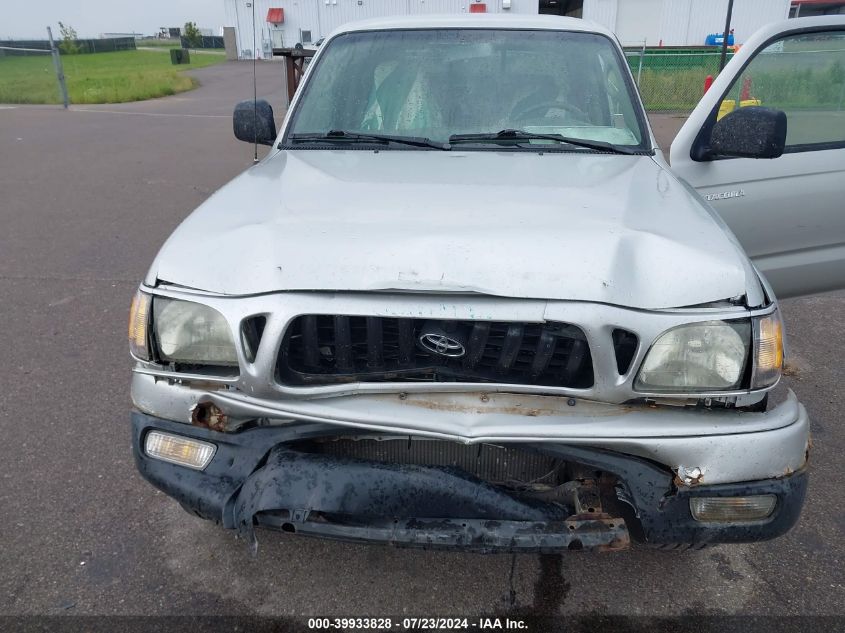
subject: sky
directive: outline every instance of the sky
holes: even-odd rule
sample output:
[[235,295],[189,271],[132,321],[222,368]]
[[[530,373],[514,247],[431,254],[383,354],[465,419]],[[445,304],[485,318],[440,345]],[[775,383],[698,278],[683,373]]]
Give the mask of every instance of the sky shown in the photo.
[[74,27],[80,37],[96,37],[105,32],[139,32],[149,35],[155,34],[161,26],[183,26],[186,21],[193,21],[201,28],[219,28],[224,23],[224,0],[1,0],[0,7],[0,39],[19,38],[46,39],[46,26],[52,26],[54,34],[58,33],[58,21]]

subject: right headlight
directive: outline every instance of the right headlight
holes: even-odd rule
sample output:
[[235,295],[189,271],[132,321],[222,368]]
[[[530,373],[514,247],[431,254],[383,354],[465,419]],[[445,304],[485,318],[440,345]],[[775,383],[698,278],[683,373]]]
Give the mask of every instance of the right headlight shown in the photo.
[[238,359],[230,327],[224,317],[213,308],[197,303],[160,297],[154,297],[153,302],[153,322],[158,352],[161,359],[172,362],[190,364],[226,366],[237,365]]
[[637,391],[661,393],[690,393],[741,390],[749,386],[743,384],[750,353],[752,355],[750,389],[759,389],[773,386],[780,378],[783,361],[783,331],[779,315],[776,311],[768,315],[740,321],[709,321],[679,326],[663,333],[653,344],[642,363],[634,386]]

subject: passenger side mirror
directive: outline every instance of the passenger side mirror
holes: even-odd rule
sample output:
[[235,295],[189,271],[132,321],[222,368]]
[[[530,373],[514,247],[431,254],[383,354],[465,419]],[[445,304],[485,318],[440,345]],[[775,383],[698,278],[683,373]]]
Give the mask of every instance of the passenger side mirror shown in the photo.
[[276,130],[272,107],[266,100],[259,100],[255,102],[248,100],[240,102],[236,105],[233,116],[234,135],[237,139],[251,143],[256,142],[263,145],[272,145],[276,137]]
[[709,157],[721,156],[771,159],[780,157],[784,152],[787,130],[787,118],[784,112],[760,106],[745,106],[731,112],[715,123],[712,129],[709,147]]

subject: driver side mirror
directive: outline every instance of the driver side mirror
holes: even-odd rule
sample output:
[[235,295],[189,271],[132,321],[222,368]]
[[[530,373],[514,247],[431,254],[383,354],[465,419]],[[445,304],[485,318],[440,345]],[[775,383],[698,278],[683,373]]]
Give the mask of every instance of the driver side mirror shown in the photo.
[[276,130],[272,107],[266,100],[247,100],[237,104],[234,111],[233,118],[234,135],[239,140],[251,143],[256,142],[263,145],[272,145],[276,137]]
[[780,157],[784,152],[787,130],[787,118],[784,112],[769,108],[757,106],[745,106],[731,112],[715,123],[712,129],[708,153],[710,158],[725,156],[730,157],[763,158],[771,159]]

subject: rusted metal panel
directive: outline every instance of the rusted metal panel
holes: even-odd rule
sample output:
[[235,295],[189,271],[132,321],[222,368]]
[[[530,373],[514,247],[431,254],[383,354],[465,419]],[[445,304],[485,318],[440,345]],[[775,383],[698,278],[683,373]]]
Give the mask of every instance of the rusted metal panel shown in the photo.
[[199,402],[189,407],[190,421],[193,426],[197,426],[217,431],[227,431],[228,417],[218,406],[210,402]]

